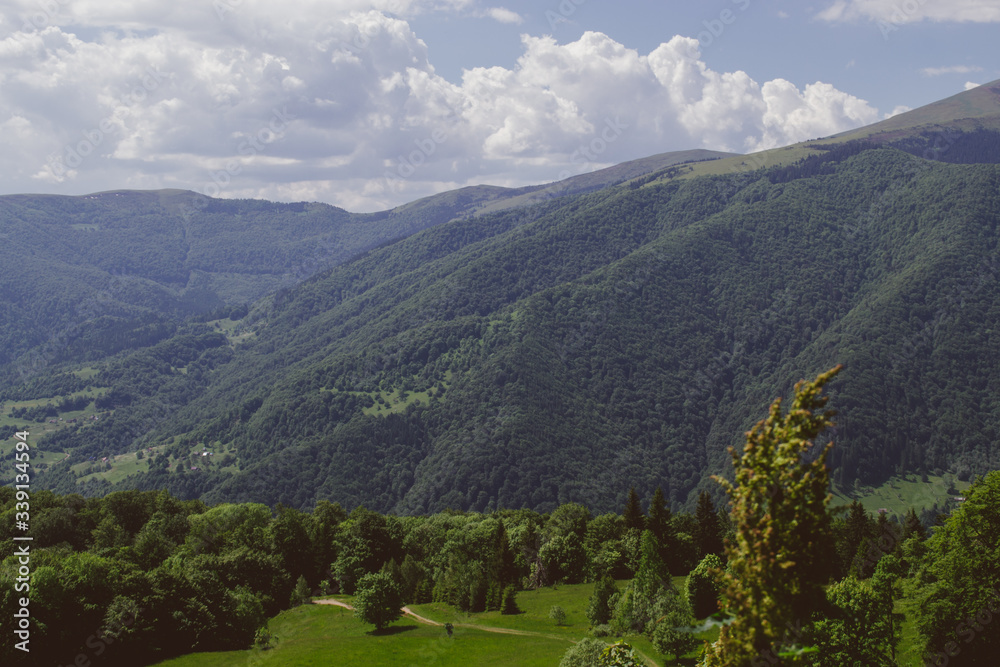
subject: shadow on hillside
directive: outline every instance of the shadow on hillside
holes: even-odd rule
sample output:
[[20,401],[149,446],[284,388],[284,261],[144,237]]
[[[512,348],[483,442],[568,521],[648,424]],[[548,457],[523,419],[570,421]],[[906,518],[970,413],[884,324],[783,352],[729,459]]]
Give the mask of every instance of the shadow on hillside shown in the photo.
[[367,633],[369,636],[390,636],[417,629],[418,625],[405,625],[401,626],[394,626],[385,628],[381,630],[373,630]]

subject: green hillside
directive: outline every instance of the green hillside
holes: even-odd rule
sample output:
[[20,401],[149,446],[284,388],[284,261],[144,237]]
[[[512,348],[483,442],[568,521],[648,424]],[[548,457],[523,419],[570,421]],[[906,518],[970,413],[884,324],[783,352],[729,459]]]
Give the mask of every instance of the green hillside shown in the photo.
[[[670,502],[685,504],[728,464],[725,451],[752,422],[756,407],[788,391],[790,380],[844,362],[846,370],[831,391],[840,412],[833,459],[838,486],[877,485],[896,473],[953,473],[962,481],[1000,464],[994,444],[1000,423],[997,258],[1000,176],[994,164],[944,164],[868,144],[849,144],[797,165],[730,176],[630,184],[438,225],[309,279],[255,305],[243,324],[255,334],[234,348],[226,337],[190,325],[181,336],[106,365],[92,382],[109,392],[110,419],[49,435],[42,446],[72,455],[41,478],[60,491],[107,492],[111,479],[78,480],[68,469],[82,461],[153,446],[162,452],[148,468],[118,482],[118,487],[168,488],[182,496],[311,506],[319,498],[401,512],[529,506],[543,510],[573,500],[604,510],[620,505],[631,483],[645,493],[662,484]],[[205,448],[232,453],[236,465],[195,466],[191,455]]]
[[120,351],[144,347],[170,336],[183,318],[212,312],[226,316],[230,307],[250,303],[377,246],[432,226],[484,210],[522,206],[538,197],[553,198],[599,188],[680,163],[729,155],[700,150],[658,155],[568,179],[556,184],[515,189],[479,186],[433,196],[388,211],[355,215],[325,204],[212,199],[186,190],[113,191],[75,197],[25,194],[0,197],[0,235],[15,262],[5,263],[0,275],[0,380],[29,377],[65,362],[95,360]]

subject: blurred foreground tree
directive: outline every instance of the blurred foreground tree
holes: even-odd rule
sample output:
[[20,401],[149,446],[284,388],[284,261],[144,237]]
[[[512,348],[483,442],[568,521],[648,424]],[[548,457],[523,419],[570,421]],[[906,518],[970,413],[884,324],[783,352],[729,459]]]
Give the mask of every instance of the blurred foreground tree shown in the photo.
[[783,664],[795,664],[795,650],[776,653],[811,613],[827,606],[823,586],[829,578],[828,560],[833,550],[831,531],[832,518],[827,506],[829,482],[826,460],[832,442],[814,456],[814,439],[832,423],[833,411],[823,409],[828,399],[820,396],[823,387],[841,370],[839,365],[810,382],[798,381],[789,414],[782,414],[781,398],[772,403],[768,417],[747,433],[747,442],[741,455],[732,448],[736,484],[717,478],[731,497],[734,541],[727,545],[729,568],[725,574],[727,610],[736,617],[732,624],[723,628],[717,641],[706,648],[703,667],[741,667],[757,664],[763,660],[782,659]]

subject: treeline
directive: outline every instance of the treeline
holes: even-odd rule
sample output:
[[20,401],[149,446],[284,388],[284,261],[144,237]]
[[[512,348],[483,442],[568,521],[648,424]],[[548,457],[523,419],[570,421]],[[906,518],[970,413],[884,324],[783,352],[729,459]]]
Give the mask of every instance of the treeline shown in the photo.
[[[879,484],[895,474],[952,472],[964,481],[1000,465],[991,434],[1000,432],[1000,358],[993,353],[1000,298],[998,171],[992,165],[951,165],[920,160],[897,150],[859,143],[833,149],[787,173],[786,168],[606,190],[444,224],[374,250],[254,306],[256,336],[235,350],[221,343],[191,365],[183,343],[172,361],[169,339],[115,362],[101,377],[113,418],[86,429],[53,435],[44,445],[104,457],[158,444],[174,459],[201,443],[237,451],[238,471],[169,475],[159,468],[120,483],[116,488],[165,488],[185,499],[202,495],[209,502],[254,500],[304,509],[327,497],[385,512],[432,513],[449,507],[486,512],[505,506],[550,511],[563,502],[578,502],[599,512],[615,510],[632,484],[647,496],[659,485],[671,509],[692,508],[709,475],[725,471],[724,452],[752,422],[757,406],[791,389],[789,381],[841,360],[848,369],[830,388],[841,412],[832,464],[838,485]],[[75,480],[57,465],[40,481],[62,492],[75,491]]]
[[[422,517],[385,516],[359,507],[348,513],[335,503],[321,502],[309,513],[281,506],[274,511],[255,503],[208,507],[200,501],[180,501],[163,491],[126,491],[88,499],[76,494],[60,496],[45,491],[31,494],[32,573],[29,592],[32,624],[30,663],[25,663],[10,642],[4,642],[3,664],[70,664],[79,652],[93,658],[95,639],[106,629],[104,664],[139,665],[189,651],[247,648],[266,619],[292,604],[295,587],[313,594],[354,593],[361,577],[386,570],[400,586],[405,602],[443,601],[472,612],[501,608],[503,592],[554,584],[592,581],[604,575],[630,579],[640,565],[642,532],[648,528],[676,574],[685,573],[709,548],[720,549],[723,525],[707,497],[698,515],[670,515],[658,493],[645,517],[635,493],[625,513],[594,516],[583,506],[567,503],[548,515],[526,510],[505,510],[487,514],[448,512]],[[0,574],[4,609],[14,609],[17,562],[12,534],[17,500],[13,488],[0,488],[0,509],[5,525]]]
[[9,417],[16,419],[24,419],[41,423],[47,419],[58,417],[59,413],[83,410],[95,399],[88,396],[71,397],[60,398],[55,404],[51,403],[36,406],[14,407],[9,411]]
[[982,128],[966,132],[954,130],[927,131],[918,136],[891,142],[891,147],[928,159],[957,164],[997,164],[1000,160],[1000,131]]
[[[9,642],[3,642],[3,664],[71,664],[79,653],[108,665],[143,665],[185,652],[247,648],[271,615],[318,594],[353,593],[366,574],[388,573],[406,603],[445,602],[470,613],[496,609],[516,614],[516,591],[561,583],[597,582],[588,613],[597,636],[647,633],[663,653],[686,652],[693,645],[687,625],[727,607],[717,576],[725,566],[724,542],[732,539],[729,515],[702,494],[695,514],[671,513],[658,490],[645,506],[633,489],[622,512],[596,515],[577,503],[563,504],[547,515],[528,510],[500,510],[489,513],[444,512],[428,516],[387,516],[359,507],[348,513],[336,504],[322,501],[309,512],[250,503],[207,506],[202,501],[180,501],[163,491],[124,491],[97,498],[37,492],[31,497],[31,590],[15,590],[18,563],[12,534],[17,501],[13,488],[0,489],[4,538],[0,544],[0,597],[4,609],[14,609],[17,597],[29,597],[32,622],[30,661]],[[857,626],[845,614],[870,615],[882,598],[868,591],[874,583],[886,584],[892,600],[906,595],[921,602],[916,621],[931,653],[945,648],[966,627],[956,628],[977,605],[989,605],[1000,578],[988,554],[1000,544],[1000,474],[995,473],[972,487],[965,505],[935,528],[923,526],[912,512],[900,522],[881,514],[874,519],[856,502],[832,522],[833,551],[823,563],[822,579],[832,583],[830,612],[808,620],[804,637],[823,646],[822,665],[893,665],[887,657],[898,643],[899,619],[873,618],[871,627]],[[996,637],[969,627],[977,644],[960,649],[964,658],[951,664],[977,665],[996,648]],[[691,572],[686,589],[678,591],[669,580]],[[12,618],[8,613],[3,622],[8,635]],[[614,582],[632,580],[621,590]],[[671,623],[656,622],[669,613]]]

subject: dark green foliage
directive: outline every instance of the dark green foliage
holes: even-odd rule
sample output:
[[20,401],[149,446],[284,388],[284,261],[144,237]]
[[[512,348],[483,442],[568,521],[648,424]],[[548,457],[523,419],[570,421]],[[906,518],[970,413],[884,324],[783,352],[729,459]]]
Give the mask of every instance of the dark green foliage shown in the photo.
[[657,486],[650,501],[647,524],[648,529],[652,532],[660,549],[661,558],[667,560],[673,538],[671,523],[672,514],[667,505],[661,488]]
[[827,596],[832,606],[829,616],[818,621],[812,629],[824,666],[839,667],[851,667],[858,664],[891,667],[897,666],[896,649],[900,641],[902,615],[894,612],[894,605],[899,596],[900,560],[894,556],[887,556],[880,561],[870,580],[859,580],[853,574],[827,588]]
[[916,537],[920,540],[924,540],[927,536],[927,532],[915,511],[911,508],[904,519],[903,530],[903,540],[908,539],[911,537]]
[[945,129],[936,132],[926,131],[917,136],[891,142],[890,146],[924,158],[959,164],[995,164],[1000,161],[1000,131],[981,128],[967,132]]
[[589,601],[587,611],[587,616],[591,626],[606,625],[611,619],[613,609],[611,605],[612,599],[619,591],[613,579],[609,576],[604,576],[597,581]]
[[[667,566],[660,558],[655,538],[651,531],[646,530],[641,534],[639,567],[633,580],[616,599],[611,624],[618,634],[633,633],[647,633],[652,637],[653,629],[661,618],[670,615],[673,622],[682,619],[685,626],[690,620],[690,611],[685,601],[676,592]],[[665,625],[660,631],[664,642],[671,643],[675,638],[671,632],[669,637],[662,634],[667,630]]]
[[[989,434],[1000,431],[1000,411],[993,408],[1000,368],[992,334],[1000,296],[1000,270],[995,261],[1000,201],[996,166],[929,163],[893,149],[827,151],[814,172],[759,172],[613,188],[478,217],[452,220],[378,248],[253,305],[240,325],[256,332],[245,344],[203,350],[194,367],[148,356],[130,361],[126,372],[100,376],[116,414],[97,426],[63,431],[45,444],[83,456],[48,469],[38,482],[64,492],[106,493],[106,485],[78,488],[67,467],[91,456],[135,451],[138,444],[219,442],[231,448],[238,470],[167,473],[167,464],[120,483],[120,488],[167,488],[185,498],[263,502],[307,509],[321,499],[407,514],[457,508],[484,511],[513,506],[549,511],[566,502],[582,502],[597,513],[623,510],[620,491],[633,486],[644,495],[661,486],[666,506],[692,508],[708,474],[724,472],[726,446],[736,444],[762,400],[788,393],[787,377],[811,374],[841,359],[852,369],[835,387],[842,418],[831,464],[839,485],[879,482],[900,471],[950,469],[964,478],[1000,465]],[[287,213],[319,236],[322,207],[289,208],[241,201],[196,213],[234,235],[229,209],[260,224]],[[93,341],[120,327],[120,341],[158,338],[163,319],[154,306],[93,319]],[[697,563],[679,533],[670,561]],[[238,261],[213,243],[201,250],[221,262]],[[25,386],[10,390],[53,400],[62,395]],[[382,223],[418,224],[401,213],[377,218]],[[127,290],[147,289],[149,282],[129,281]],[[126,206],[155,207],[147,197]]]
[[696,531],[694,536],[700,559],[710,554],[721,555],[723,550],[722,536],[716,509],[710,495],[704,491],[699,494],[695,515],[695,519],[697,523]]
[[722,571],[725,565],[721,558],[714,554],[708,554],[701,561],[695,569],[691,571],[686,581],[686,595],[694,617],[698,619],[704,618],[719,611],[719,601],[722,585]]
[[381,630],[402,616],[401,609],[403,602],[398,585],[388,573],[376,573],[366,575],[360,579],[354,601],[355,615],[362,620],[375,626],[376,630]]
[[505,615],[515,615],[520,613],[516,600],[516,588],[512,585],[508,585],[503,589],[501,607],[500,612]]
[[626,529],[636,529],[641,531],[645,529],[645,516],[643,512],[638,494],[633,486],[629,491],[627,501],[622,515],[624,520]]
[[927,541],[925,554],[917,565],[917,571],[912,583],[912,594],[918,600],[916,624],[927,641],[927,653],[934,660],[954,660],[953,664],[970,665],[993,665],[1000,650],[1000,637],[994,628],[1000,609],[1000,513],[1000,472],[994,471],[977,481],[966,493],[966,500]]
[[837,551],[840,562],[838,577],[842,577],[853,571],[861,576],[868,576],[864,573],[868,541],[876,535],[876,526],[860,502],[854,501],[849,507],[846,519],[835,521],[835,529],[837,533]]

